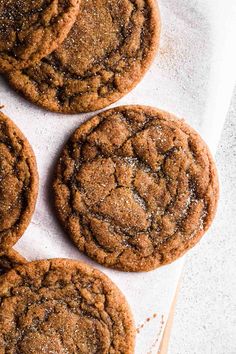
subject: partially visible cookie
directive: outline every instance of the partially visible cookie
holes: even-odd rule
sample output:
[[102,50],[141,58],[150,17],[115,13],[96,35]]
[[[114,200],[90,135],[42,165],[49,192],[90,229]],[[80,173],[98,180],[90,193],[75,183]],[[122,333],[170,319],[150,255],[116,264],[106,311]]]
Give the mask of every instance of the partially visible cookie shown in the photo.
[[57,213],[61,222],[79,249],[103,265],[127,271],[148,271],[176,260],[197,243],[209,227],[215,215],[218,197],[218,182],[215,164],[206,145],[197,133],[183,121],[176,118],[172,115],[154,108],[139,106],[125,106],[109,110],[98,115],[79,127],[71,137],[63,150],[56,169],[56,177],[53,185]]
[[83,263],[71,260],[55,259],[29,263],[25,265],[17,267],[17,271],[13,270],[0,278],[0,352],[32,354],[48,353],[63,354],[69,353],[88,354],[134,354],[134,347],[135,331],[132,316],[128,305],[123,295],[111,280],[99,271]]
[[49,110],[58,112],[69,113],[85,112],[100,109],[114,102],[130,91],[141,79],[149,67],[154,57],[159,44],[160,30],[160,18],[155,0],[82,0],[78,17],[69,35],[59,48],[39,63],[27,69],[10,73],[8,78],[12,86],[31,101]]
[[0,0],[0,72],[23,68],[38,62],[42,58],[52,52],[65,39],[75,20],[79,9],[79,0],[36,0],[32,1],[28,0]]
[[29,223],[34,210],[37,196],[38,184],[38,177],[35,156],[27,140],[22,133],[10,119],[0,112],[0,199],[0,252],[13,246],[22,235]]
[[22,265],[26,263],[27,262],[25,258],[18,253],[18,252],[13,249],[9,249],[4,253],[0,254],[0,275],[2,275],[9,271],[10,270],[20,265]]

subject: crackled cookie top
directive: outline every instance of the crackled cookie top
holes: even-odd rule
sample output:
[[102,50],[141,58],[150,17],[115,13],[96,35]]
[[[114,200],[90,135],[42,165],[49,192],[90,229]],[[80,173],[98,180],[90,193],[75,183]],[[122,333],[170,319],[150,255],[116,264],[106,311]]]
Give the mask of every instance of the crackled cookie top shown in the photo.
[[0,0],[0,72],[23,68],[33,64],[56,49],[61,42],[65,39],[70,29],[74,23],[79,9],[79,0]]
[[11,120],[0,112],[0,250],[12,247],[22,235],[29,223],[34,210],[37,194],[38,182],[38,178],[35,158],[32,150],[27,140]]
[[185,123],[169,114],[152,108],[137,106],[124,106],[104,112],[88,121],[76,130],[66,145],[59,160],[54,183],[55,201],[58,215],[62,223],[80,250],[104,265],[128,271],[147,271],[175,260],[196,243],[208,228],[214,216],[218,197],[218,184],[215,166],[207,147],[196,132]]
[[105,275],[85,264],[74,261],[58,259],[56,260],[38,261],[27,264],[9,272],[0,279],[0,353],[13,353],[36,354],[42,353],[69,354],[134,354],[134,330],[132,317],[128,306],[124,297],[119,290]]
[[0,275],[2,275],[9,271],[10,270],[18,266],[26,263],[26,259],[19,254],[19,253],[12,249],[10,249],[5,252],[5,253],[0,254]]
[[59,48],[38,64],[26,69],[9,74],[10,83],[28,98],[41,106],[53,111],[69,113],[92,111],[106,106],[117,100],[135,86],[148,68],[155,54],[159,42],[160,22],[155,0],[81,0],[80,10],[76,22],[67,38]]

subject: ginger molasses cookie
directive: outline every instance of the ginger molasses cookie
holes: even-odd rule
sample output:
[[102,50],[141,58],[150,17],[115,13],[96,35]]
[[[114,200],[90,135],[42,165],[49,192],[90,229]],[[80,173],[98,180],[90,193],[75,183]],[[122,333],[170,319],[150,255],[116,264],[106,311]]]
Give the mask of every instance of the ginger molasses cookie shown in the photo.
[[139,106],[123,106],[101,113],[79,127],[68,141],[58,162],[54,184],[55,201],[57,213],[61,222],[79,249],[103,265],[127,271],[147,271],[171,262],[179,257],[196,244],[210,225],[215,214],[218,196],[218,182],[215,164],[206,145],[197,133],[183,121],[176,118],[172,115],[154,108]]
[[79,7],[79,0],[0,0],[0,72],[23,68],[38,62],[42,58],[50,53],[57,48],[60,43],[65,39],[69,31],[74,23],[78,13]]
[[13,246],[22,235],[29,223],[34,209],[37,196],[38,184],[38,177],[36,163],[34,154],[27,140],[21,132],[12,121],[0,112],[0,252]]
[[0,254],[0,275],[2,275],[9,271],[10,270],[20,265],[22,265],[26,263],[27,262],[25,258],[18,253],[18,252],[13,249],[10,249],[5,252]]
[[80,10],[76,22],[67,38],[59,48],[39,63],[27,69],[10,73],[8,78],[13,87],[35,103],[47,109],[58,112],[71,113],[93,111],[104,107],[119,99],[133,88],[140,80],[149,67],[158,47],[160,28],[160,19],[155,0],[81,0]]
[[46,353],[103,354],[130,354],[134,353],[134,329],[132,317],[127,303],[124,297],[117,287],[102,273],[83,263],[75,261],[59,259],[54,259],[29,263],[9,272],[0,279],[0,352],[32,354]]

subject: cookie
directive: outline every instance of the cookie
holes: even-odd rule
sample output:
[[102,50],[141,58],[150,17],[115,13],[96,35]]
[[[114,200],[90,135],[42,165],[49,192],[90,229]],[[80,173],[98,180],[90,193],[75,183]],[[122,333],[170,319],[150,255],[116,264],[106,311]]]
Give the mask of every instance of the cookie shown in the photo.
[[36,163],[34,154],[27,140],[21,132],[10,119],[0,112],[0,199],[0,252],[13,246],[22,235],[29,223],[33,213],[37,196],[38,184],[38,177]]
[[8,77],[12,86],[30,100],[48,110],[66,113],[73,113],[93,111],[104,107],[114,102],[130,91],[140,80],[149,67],[158,47],[160,28],[160,19],[155,0],[81,0],[80,11],[75,24],[68,37],[58,49],[39,63],[27,69],[10,73]]
[[124,297],[117,287],[102,273],[83,263],[69,260],[55,259],[29,263],[9,272],[0,279],[0,352],[32,354],[48,353],[108,354],[129,354],[134,353],[134,326],[129,307]]
[[210,225],[215,214],[218,197],[218,182],[216,168],[211,155],[206,145],[197,133],[182,120],[177,119],[172,115],[154,108],[139,106],[123,106],[101,113],[79,127],[71,137],[63,150],[56,169],[56,176],[53,184],[56,209],[60,220],[78,248],[92,258],[105,266],[127,271],[148,271],[176,260],[197,243]]
[[17,267],[17,266],[25,264],[27,262],[25,258],[20,255],[19,253],[12,249],[10,249],[4,253],[0,255],[0,275],[2,275],[4,274],[13,268]]
[[16,69],[24,68],[37,62],[41,59],[49,54],[59,46],[66,37],[69,31],[75,22],[79,9],[79,0],[36,0],[32,1],[18,0],[0,0],[0,72],[3,72]]

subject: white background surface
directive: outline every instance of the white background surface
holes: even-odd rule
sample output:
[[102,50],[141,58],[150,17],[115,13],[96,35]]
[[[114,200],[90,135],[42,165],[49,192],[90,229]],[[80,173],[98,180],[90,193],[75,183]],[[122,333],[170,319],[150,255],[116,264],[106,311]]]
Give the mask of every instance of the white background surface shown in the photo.
[[181,284],[181,289],[177,305],[173,329],[170,343],[169,354],[236,354],[236,348],[236,87],[231,106],[218,149],[216,158],[221,180],[221,194],[219,210],[213,227],[207,235],[192,251],[187,257],[183,278]]

